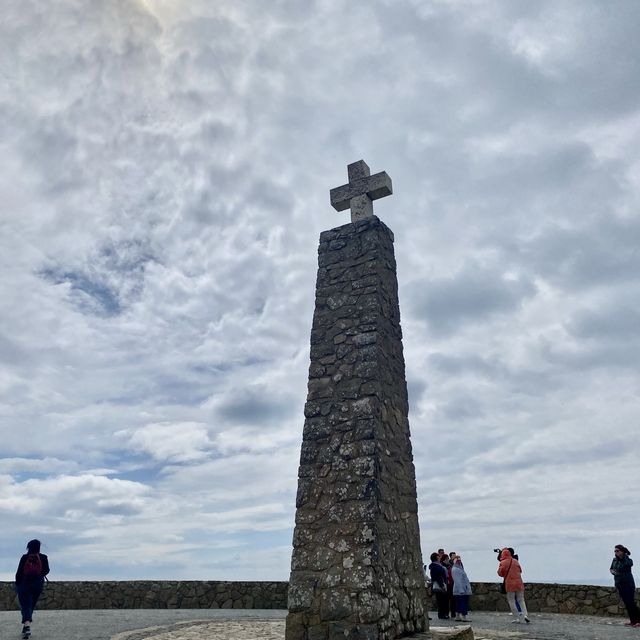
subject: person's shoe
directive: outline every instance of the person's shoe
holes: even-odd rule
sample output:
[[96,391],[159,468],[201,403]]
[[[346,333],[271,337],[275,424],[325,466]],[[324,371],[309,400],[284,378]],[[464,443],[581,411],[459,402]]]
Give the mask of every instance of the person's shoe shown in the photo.
[[630,627],[634,627],[636,623],[628,622],[629,623],[625,623],[624,626]]
[[527,624],[529,624],[531,621],[529,617],[528,616],[524,616],[524,619]]
[[640,628],[640,622],[638,622],[634,624],[633,623],[633,627]]
[[520,624],[521,622],[519,618],[517,618],[513,620],[510,622],[513,624]]
[[28,625],[23,625],[22,634],[22,638],[25,639],[29,639],[31,634],[30,626]]
[[455,621],[463,621],[462,617],[458,616],[455,619]]

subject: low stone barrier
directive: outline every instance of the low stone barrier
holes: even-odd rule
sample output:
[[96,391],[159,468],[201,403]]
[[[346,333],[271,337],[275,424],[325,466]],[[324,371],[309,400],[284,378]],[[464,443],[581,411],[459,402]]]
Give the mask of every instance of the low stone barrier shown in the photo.
[[[53,581],[46,584],[42,598],[38,606],[42,609],[121,609],[188,608],[287,609],[288,582],[172,581],[87,581],[61,582]],[[614,587],[536,583],[526,583],[525,594],[528,608],[531,612],[596,615],[605,616],[624,616],[625,612]],[[498,583],[477,583],[472,583],[471,609],[481,611],[508,611],[505,595],[500,593]],[[0,610],[11,610],[17,608],[13,582],[0,582]]]
[[[287,609],[287,582],[233,582],[211,581],[85,581],[61,582],[53,581],[46,584],[38,609],[165,609],[179,608],[200,609],[204,608],[265,609]],[[9,610],[17,608],[14,583],[0,582],[0,610]]]
[[[625,615],[625,610],[614,587],[541,583],[525,583],[525,597],[528,610],[532,612],[610,616],[616,616]],[[500,583],[472,583],[473,594],[471,598],[471,608],[480,611],[509,611],[505,596],[500,591]]]

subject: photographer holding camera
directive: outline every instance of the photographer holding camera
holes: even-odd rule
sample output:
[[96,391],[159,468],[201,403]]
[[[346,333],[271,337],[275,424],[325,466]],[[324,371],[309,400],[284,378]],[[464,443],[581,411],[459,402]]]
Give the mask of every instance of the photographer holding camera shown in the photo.
[[[514,617],[513,623],[521,623],[522,618],[526,623],[530,623],[524,596],[524,584],[521,577],[522,570],[516,555],[513,552],[513,548],[504,548],[499,552],[498,559],[500,562],[497,572],[499,576],[504,578],[504,589],[510,609]],[[519,610],[516,604],[516,598],[519,605]]]
[[614,584],[627,610],[630,620],[625,626],[640,627],[640,611],[635,602],[635,584],[631,569],[633,565],[633,561],[630,557],[630,551],[624,546],[619,544],[614,547],[614,557],[610,567],[610,572],[614,577]]

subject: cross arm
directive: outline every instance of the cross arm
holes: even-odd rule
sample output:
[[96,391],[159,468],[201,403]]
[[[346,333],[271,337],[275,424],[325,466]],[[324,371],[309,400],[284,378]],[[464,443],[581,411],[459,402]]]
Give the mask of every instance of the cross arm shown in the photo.
[[372,201],[392,194],[392,184],[391,179],[385,171],[373,175],[360,178],[349,183],[330,190],[330,200],[331,204],[338,212],[349,208],[351,199],[366,194]]

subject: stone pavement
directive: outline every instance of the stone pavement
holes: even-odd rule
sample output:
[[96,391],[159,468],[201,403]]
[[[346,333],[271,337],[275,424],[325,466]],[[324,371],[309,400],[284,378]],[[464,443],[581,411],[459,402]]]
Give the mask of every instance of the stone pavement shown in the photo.
[[[276,610],[193,610],[177,609],[173,610],[97,610],[37,611],[34,617],[32,640],[283,640],[286,611]],[[505,613],[487,612],[474,612],[470,617],[476,640],[615,640],[640,639],[640,629],[623,627],[627,619],[555,614],[531,614],[531,625],[511,625],[511,616]],[[17,611],[2,611],[0,615],[0,640],[18,640],[20,636],[20,617]],[[432,626],[455,626],[455,622],[432,620]],[[427,638],[427,636],[414,636],[415,640]]]

